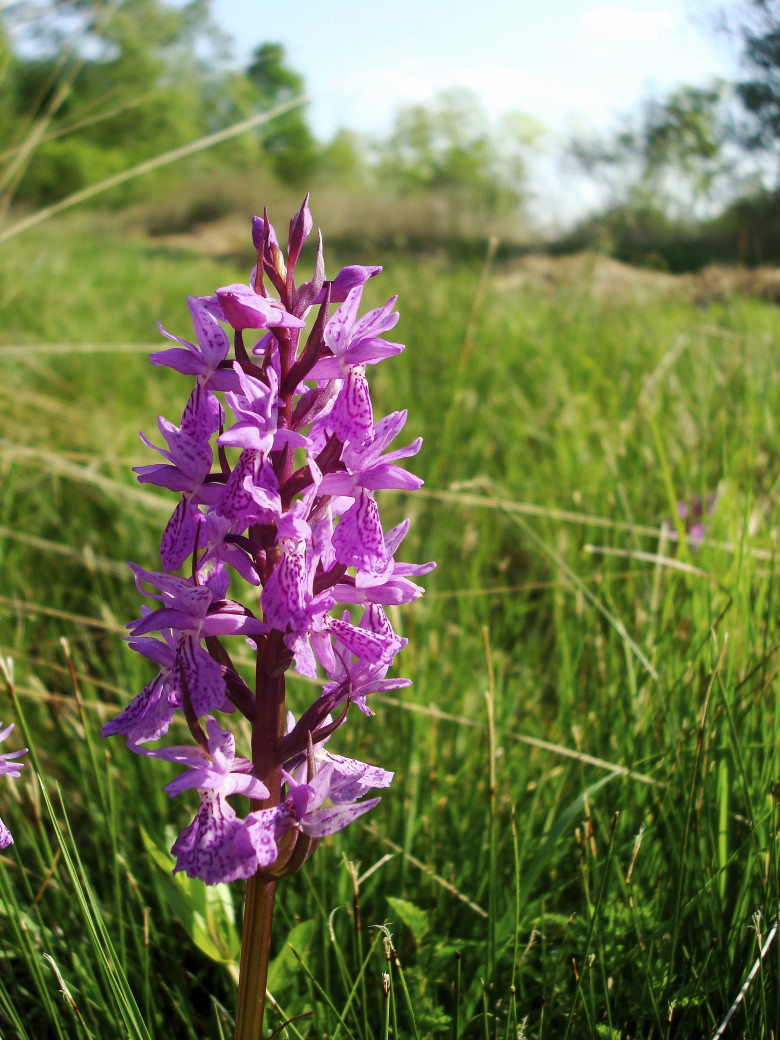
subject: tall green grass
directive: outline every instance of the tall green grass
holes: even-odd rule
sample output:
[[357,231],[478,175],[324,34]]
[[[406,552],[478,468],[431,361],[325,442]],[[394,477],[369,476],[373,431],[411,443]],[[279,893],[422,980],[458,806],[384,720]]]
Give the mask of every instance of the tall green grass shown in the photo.
[[[376,413],[409,407],[408,431],[426,438],[415,468],[428,484],[414,499],[385,494],[387,522],[414,515],[405,558],[438,560],[423,600],[393,619],[410,641],[401,666],[415,687],[374,701],[376,718],[333,737],[340,750],[397,770],[396,782],[367,821],[336,837],[281,888],[271,978],[273,1021],[290,1038],[700,1038],[713,1034],[735,1000],[778,913],[776,780],[780,775],[777,682],[777,311],[751,300],[698,309],[676,301],[596,300],[586,283],[547,292],[510,290],[500,271],[396,259],[366,289],[372,305],[399,291],[405,352],[375,372]],[[187,336],[185,296],[246,277],[244,268],[166,250],[140,238],[118,239],[91,217],[48,224],[8,245],[0,260],[0,364],[2,489],[0,643],[6,668],[1,721],[17,720],[36,757],[22,780],[3,783],[0,810],[16,841],[0,858],[0,1035],[19,1040],[48,1037],[230,1037],[241,904],[240,886],[214,891],[170,873],[169,845],[188,812],[161,793],[169,769],[98,738],[100,725],[150,678],[120,636],[139,606],[124,560],[152,567],[169,501],[135,485],[128,466],[149,460],[136,431],[153,432],[157,411],[175,420],[185,387],[126,345],[157,343],[156,320]],[[777,943],[772,943],[732,1019],[729,1036],[769,1037],[780,1032]],[[676,504],[718,490],[704,545],[686,542]],[[114,343],[123,350],[59,350]]]

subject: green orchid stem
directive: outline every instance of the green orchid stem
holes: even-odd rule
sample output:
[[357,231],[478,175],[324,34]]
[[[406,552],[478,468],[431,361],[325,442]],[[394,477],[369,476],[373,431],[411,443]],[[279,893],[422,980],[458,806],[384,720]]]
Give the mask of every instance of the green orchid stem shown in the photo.
[[247,881],[243,928],[242,945],[234,1040],[262,1040],[274,905],[276,882],[263,880],[257,874]]
[[[263,1026],[270,955],[276,881],[263,879],[258,873],[247,880],[234,1040],[263,1040]],[[278,760],[278,742],[284,731],[285,713],[285,671],[290,659],[279,633],[273,632],[258,654],[256,665],[255,715],[252,739],[252,756],[256,774],[264,779],[269,791],[269,798],[261,802],[251,802],[252,809],[263,809],[278,805],[281,797],[282,776]]]

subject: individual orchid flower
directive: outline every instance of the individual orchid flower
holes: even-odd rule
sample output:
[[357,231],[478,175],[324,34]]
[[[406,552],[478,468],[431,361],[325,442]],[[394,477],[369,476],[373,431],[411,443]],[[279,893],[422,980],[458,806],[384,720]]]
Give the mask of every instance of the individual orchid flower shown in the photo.
[[313,576],[307,564],[307,549],[311,548],[312,533],[309,524],[292,509],[278,522],[276,542],[280,555],[265,584],[261,598],[264,620],[274,627],[284,630],[298,631],[310,624],[307,608],[313,596]]
[[354,577],[345,574],[333,588],[333,595],[338,602],[356,604],[376,603],[385,606],[404,604],[417,599],[424,593],[422,587],[411,581],[410,577],[422,576],[433,570],[436,565],[433,561],[423,564],[413,564],[396,561],[394,557],[410,526],[407,519],[387,533],[384,538],[386,551],[389,558],[385,567],[374,571],[357,571]]
[[267,866],[277,858],[276,846],[272,835],[258,835],[254,841],[247,840],[247,822],[238,817],[234,809],[218,792],[204,789],[199,792],[199,806],[194,819],[179,835],[172,847],[171,851],[176,860],[173,873],[182,871],[190,877],[198,878],[210,885],[251,878],[262,867]]
[[405,410],[386,417],[375,424],[371,438],[366,442],[354,443],[350,441],[344,444],[341,459],[345,470],[329,472],[323,476],[321,491],[330,494],[355,498],[360,488],[372,490],[386,489],[415,490],[424,484],[421,479],[394,464],[396,460],[418,454],[423,438],[418,438],[405,447],[386,454],[382,454],[405,424],[407,414]]
[[[21,774],[24,763],[15,760],[27,752],[28,748],[23,748],[16,751],[0,753],[0,774],[18,778]],[[4,849],[14,842],[10,830],[0,818],[0,849]],[[12,723],[3,728],[0,723],[0,743],[14,730],[14,724]]]
[[344,565],[371,572],[384,570],[390,558],[386,547],[377,505],[372,491],[360,488],[355,495],[353,503],[343,514],[333,534],[333,547],[338,561]]
[[216,513],[235,523],[243,530],[254,523],[273,523],[281,516],[282,510],[278,479],[271,463],[266,454],[258,450],[244,449],[239,457],[214,507]]
[[311,379],[343,378],[347,375],[349,366],[375,363],[404,351],[404,345],[382,339],[380,334],[391,329],[398,323],[399,313],[393,309],[398,297],[393,297],[382,307],[370,311],[361,318],[357,317],[364,285],[359,284],[352,288],[325,328],[325,344],[331,350],[331,355],[324,355],[310,373]]
[[386,678],[391,662],[385,659],[372,663],[363,659],[345,660],[345,655],[336,653],[334,666],[331,671],[332,681],[323,685],[323,696],[332,696],[334,707],[344,701],[355,704],[364,715],[373,716],[373,712],[367,703],[367,697],[373,693],[380,693],[411,686],[411,680],[404,678]]
[[150,359],[153,364],[169,367],[184,374],[196,376],[198,386],[215,390],[233,390],[237,384],[236,374],[231,368],[221,367],[230,349],[230,341],[219,321],[210,308],[208,301],[198,297],[187,297],[187,303],[191,313],[197,341],[197,345],[166,332],[162,325],[157,325],[163,335],[181,344],[182,348],[173,348],[151,354]]
[[161,667],[160,671],[129,704],[122,712],[103,726],[101,732],[104,737],[123,733],[130,745],[158,739],[167,732],[175,713],[182,705],[181,670],[175,667],[176,661],[175,637],[169,629],[162,640],[146,637],[127,641],[130,647]]
[[[332,303],[340,303],[345,301],[351,290],[362,286],[371,278],[382,272],[382,266],[375,266],[350,265],[341,269],[330,285],[330,298]],[[324,288],[313,302],[317,304],[322,303],[325,295]]]
[[258,799],[269,797],[268,787],[250,773],[252,765],[248,760],[235,756],[235,741],[232,733],[221,728],[213,717],[206,718],[208,735],[206,746],[181,746],[152,749],[132,747],[137,753],[185,765],[187,770],[164,787],[171,797],[185,790],[196,789],[201,802],[192,823],[181,833],[172,850],[177,859],[174,872],[183,871],[191,877],[200,877],[210,885],[249,877],[276,857],[275,848],[267,847],[264,856],[258,857],[258,851],[236,841],[245,824],[226,800],[231,795],[239,794]]
[[[299,785],[305,783],[309,770],[318,773],[328,767],[332,767],[328,777],[327,798],[335,804],[343,804],[356,801],[371,790],[389,787],[395,774],[379,767],[330,753],[325,746],[334,732],[332,716],[328,714],[322,718],[322,728],[329,732],[324,738],[310,744],[306,752],[298,756],[298,764],[288,763],[287,771]],[[288,712],[287,727],[288,734],[295,729],[295,720],[293,714]]]
[[268,628],[238,603],[220,598],[215,602],[212,588],[207,583],[201,584],[173,575],[148,572],[133,564],[138,584],[143,580],[158,587],[160,594],[149,594],[163,601],[164,607],[149,612],[127,626],[135,638],[156,630],[170,629],[175,631],[174,657],[169,673],[181,681],[196,716],[202,716],[216,710],[231,711],[232,707],[226,698],[222,668],[200,644],[200,638],[230,634],[262,634]]
[[214,503],[222,491],[218,485],[206,483],[212,464],[211,436],[219,427],[222,417],[222,410],[212,393],[197,384],[191,395],[182,417],[181,425],[177,427],[162,417],[158,417],[158,426],[169,447],[164,449],[155,446],[141,433],[141,439],[168,460],[168,464],[156,464],[134,467],[139,482],[152,484],[180,492],[182,496],[165,528],[161,542],[161,559],[165,570],[173,570],[180,566],[194,549],[201,514],[196,505]]
[[235,755],[235,737],[229,730],[222,729],[212,716],[207,716],[206,723],[207,736],[205,745],[184,745],[151,749],[137,747],[133,748],[137,753],[186,766],[186,770],[163,788],[171,796],[190,789],[207,790],[217,792],[224,798],[234,794],[242,794],[255,799],[269,798],[269,790],[262,781],[251,775],[252,763],[248,759]]
[[215,512],[210,512],[204,517],[202,543],[203,552],[198,561],[199,570],[215,560],[232,567],[247,583],[258,587],[262,582],[256,564],[251,555],[251,544],[242,534],[246,526],[243,516],[237,522]]
[[233,284],[217,289],[216,294],[226,320],[237,330],[278,328],[299,329],[305,327],[305,322],[287,311],[279,301],[267,298],[256,293],[251,287],[240,284]]
[[383,308],[375,309],[358,320],[357,314],[362,294],[362,285],[358,285],[350,291],[346,299],[325,327],[325,343],[332,353],[332,358],[324,357],[310,370],[309,376],[314,379],[339,378],[343,380],[343,385],[329,413],[329,424],[338,438],[343,442],[353,441],[361,444],[372,438],[373,419],[370,395],[364,367],[401,352],[404,345],[385,341],[379,335],[397,324],[398,313],[393,310],[396,298],[392,298]]
[[[268,847],[271,841],[278,847],[289,832],[293,831],[312,839],[320,839],[338,832],[376,806],[381,798],[372,798],[361,802],[354,800],[323,807],[323,803],[330,797],[334,787],[337,793],[347,790],[344,772],[338,772],[336,761],[326,761],[309,782],[300,783],[291,775],[283,771],[283,775],[288,788],[288,794],[282,803],[274,807],[249,813],[245,820],[246,836],[256,850]],[[393,774],[388,774],[387,785]],[[380,781],[385,786],[383,776]]]

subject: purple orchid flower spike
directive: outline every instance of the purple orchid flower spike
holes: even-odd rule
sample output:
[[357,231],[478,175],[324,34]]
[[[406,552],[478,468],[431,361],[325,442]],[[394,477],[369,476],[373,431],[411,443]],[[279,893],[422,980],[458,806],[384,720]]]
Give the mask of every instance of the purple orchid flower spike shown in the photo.
[[[27,752],[28,748],[23,748],[16,751],[0,753],[0,774],[18,778],[21,774],[24,763],[15,760]],[[0,849],[4,849],[14,842],[10,830],[0,818]],[[0,743],[14,730],[14,724],[12,723],[3,728],[0,723]]]
[[[394,632],[384,607],[404,607],[423,593],[413,580],[435,566],[395,560],[409,522],[384,530],[377,498],[385,488],[413,493],[423,482],[402,465],[420,450],[420,438],[391,449],[407,420],[403,409],[375,421],[367,372],[405,349],[384,337],[397,323],[396,299],[360,315],[363,287],[382,268],[347,265],[328,281],[320,233],[312,271],[299,275],[305,243],[314,228],[307,197],[292,220],[285,254],[266,213],[251,222],[257,260],[247,284],[224,285],[213,294],[187,297],[195,342],[163,332],[176,345],[152,354],[152,364],[169,367],[191,381],[179,426],[161,416],[158,425],[164,447],[142,438],[162,459],[136,468],[139,481],[173,492],[176,502],[160,543],[161,571],[132,566],[139,592],[156,601],[129,624],[129,647],[151,662],[153,678],[103,730],[105,736],[121,735],[135,753],[177,764],[182,770],[164,789],[173,796],[197,798],[194,816],[173,844],[174,869],[212,885],[246,878],[248,898],[234,1040],[255,1040],[262,1032],[275,882],[300,868],[322,839],[345,827],[379,804],[372,792],[390,785],[391,771],[342,756],[324,746],[351,717],[371,716],[370,695],[410,685],[390,672],[407,641]],[[284,735],[288,670],[312,680],[314,695]],[[229,713],[243,716],[248,735],[243,755],[236,753],[236,736],[223,724]],[[183,724],[193,744],[155,745]],[[255,656],[250,670],[232,660],[235,645]],[[298,684],[294,696],[303,698],[307,686]]]

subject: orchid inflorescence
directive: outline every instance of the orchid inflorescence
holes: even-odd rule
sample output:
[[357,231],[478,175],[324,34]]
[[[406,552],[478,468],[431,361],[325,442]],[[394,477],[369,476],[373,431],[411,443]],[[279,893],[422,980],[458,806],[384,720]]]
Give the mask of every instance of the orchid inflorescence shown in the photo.
[[[362,797],[391,783],[392,772],[331,753],[324,745],[345,720],[350,703],[370,716],[369,695],[410,685],[408,679],[387,677],[394,658],[407,642],[393,631],[384,608],[417,599],[423,590],[410,579],[434,567],[397,562],[395,557],[409,527],[408,521],[383,531],[374,494],[380,489],[415,490],[423,482],[395,463],[420,451],[421,439],[389,452],[407,417],[403,410],[374,421],[365,368],[401,352],[404,346],[382,338],[398,321],[395,299],[358,317],[364,284],[382,268],[350,265],[326,281],[320,235],[312,278],[296,285],[295,268],[312,225],[307,199],[291,221],[286,260],[267,216],[253,218],[252,236],[258,259],[248,285],[230,284],[208,297],[189,296],[195,343],[161,332],[180,345],[151,355],[151,361],[195,378],[179,424],[158,418],[164,448],[142,438],[164,461],[135,468],[139,481],[175,491],[180,497],[161,538],[159,573],[132,565],[139,591],[160,603],[129,624],[129,646],[158,666],[157,675],[119,715],[103,727],[103,735],[123,734],[130,750],[186,767],[165,789],[171,796],[195,788],[201,800],[195,816],[174,843],[175,869],[213,884],[259,875],[270,881],[296,870],[312,852],[320,838],[336,832],[375,806],[379,799]],[[316,698],[295,720],[285,704],[285,673],[289,668],[318,683]],[[248,757],[237,755],[234,734],[219,723],[218,714],[237,711],[250,721],[252,736]],[[243,678],[224,640],[239,635],[256,653],[254,689]],[[147,747],[164,736],[176,715],[182,715],[195,742],[192,746]],[[242,819],[227,799],[232,795],[249,796],[251,809]],[[247,592],[241,603],[227,594],[238,585]],[[304,337],[308,312],[315,317]]]

